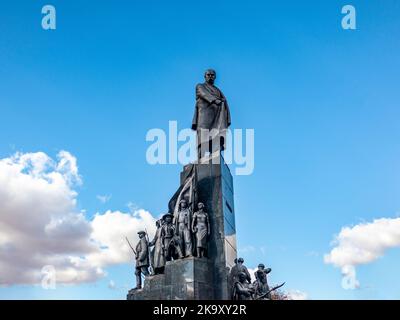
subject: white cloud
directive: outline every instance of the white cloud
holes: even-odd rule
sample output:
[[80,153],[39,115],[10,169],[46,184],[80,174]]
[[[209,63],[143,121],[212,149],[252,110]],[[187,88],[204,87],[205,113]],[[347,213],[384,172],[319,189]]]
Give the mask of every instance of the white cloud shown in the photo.
[[258,267],[254,268],[248,268],[249,273],[250,273],[252,283],[253,282],[256,280],[255,275],[255,273],[258,269]]
[[307,300],[308,298],[308,294],[299,290],[290,290],[286,293],[288,300]]
[[60,151],[57,157],[59,160],[56,170],[59,172],[63,172],[65,177],[68,182],[81,184],[82,182],[80,175],[78,174],[77,159],[68,152],[64,151]]
[[116,289],[116,285],[114,281],[112,280],[110,280],[108,284],[108,288],[114,290]]
[[97,195],[96,197],[100,202],[104,204],[110,200],[112,196],[110,195]]
[[370,263],[383,256],[386,250],[396,247],[400,247],[400,218],[380,218],[368,223],[363,223],[350,227],[343,227],[340,232],[335,238],[333,242],[334,247],[329,254],[324,255],[324,262],[328,264],[332,264],[337,267],[341,268],[344,278],[353,283],[354,289],[360,285],[355,277],[355,271],[354,267],[358,265]]
[[154,235],[156,227],[154,218],[150,213],[142,209],[140,209],[131,214],[123,213],[119,211],[112,212],[108,211],[103,214],[96,214],[96,215],[91,224],[93,229],[91,236],[92,240],[103,250],[95,252],[88,255],[89,260],[96,265],[107,265],[131,262],[133,258],[131,250],[127,244],[125,237],[126,235],[133,246],[136,241],[138,231],[145,229],[148,231],[150,239]]
[[145,227],[153,234],[155,227],[155,220],[148,211],[140,210],[130,213],[108,211],[104,214],[97,213],[92,221],[87,220],[84,211],[79,211],[76,206],[77,193],[75,187],[83,182],[78,171],[76,158],[66,151],[61,151],[55,161],[42,152],[22,154],[18,153],[8,158],[0,159],[0,285],[27,284],[41,284],[41,272],[43,265],[55,266],[57,283],[72,284],[94,281],[106,275],[104,268],[112,264],[129,262],[133,259],[129,252],[129,248],[123,241],[123,236],[128,235],[133,239],[140,228]]

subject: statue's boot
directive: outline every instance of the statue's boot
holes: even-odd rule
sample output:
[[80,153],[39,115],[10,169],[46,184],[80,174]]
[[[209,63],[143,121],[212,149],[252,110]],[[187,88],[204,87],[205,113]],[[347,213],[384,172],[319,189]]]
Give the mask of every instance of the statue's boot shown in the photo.
[[190,242],[185,242],[185,253],[186,253],[185,257],[192,257],[193,255],[192,248],[193,250],[192,243]]
[[184,257],[181,249],[179,245],[178,246],[177,244],[176,249],[178,256],[178,258],[181,259]]
[[135,288],[133,289],[137,290],[142,288],[142,283],[141,283],[142,281],[140,273],[139,275],[136,275],[136,284],[137,284]]

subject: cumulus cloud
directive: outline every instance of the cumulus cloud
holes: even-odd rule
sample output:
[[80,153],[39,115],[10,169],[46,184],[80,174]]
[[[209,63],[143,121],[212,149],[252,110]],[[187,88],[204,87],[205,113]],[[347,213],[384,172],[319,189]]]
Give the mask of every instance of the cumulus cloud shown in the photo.
[[386,250],[391,248],[400,247],[400,218],[380,218],[368,223],[363,223],[350,227],[343,227],[332,243],[334,247],[329,254],[324,255],[324,262],[328,264],[332,264],[336,267],[340,267],[345,280],[352,282],[352,287],[359,287],[359,284],[355,277],[355,266],[370,263],[383,256]]
[[123,235],[135,235],[138,230],[147,226],[150,234],[154,233],[155,221],[149,212],[141,209],[134,212],[107,211],[103,214],[97,213],[93,220],[88,220],[84,211],[79,211],[76,205],[78,193],[75,188],[82,183],[75,157],[66,151],[60,151],[55,161],[43,152],[29,153],[18,153],[8,158],[0,159],[0,285],[25,284],[41,284],[42,268],[49,265],[55,267],[57,283],[72,284],[95,281],[106,274],[104,268],[110,265],[132,261],[128,246],[123,242]]
[[126,241],[125,236],[129,238],[133,246],[132,238],[136,240],[137,232],[146,229],[151,239],[154,234],[156,229],[155,220],[149,212],[142,209],[139,209],[133,213],[129,214],[118,211],[113,212],[109,211],[103,214],[96,214],[91,224],[93,229],[91,236],[91,238],[102,250],[93,252],[88,255],[89,260],[96,265],[105,265],[125,263],[132,261],[132,253]]

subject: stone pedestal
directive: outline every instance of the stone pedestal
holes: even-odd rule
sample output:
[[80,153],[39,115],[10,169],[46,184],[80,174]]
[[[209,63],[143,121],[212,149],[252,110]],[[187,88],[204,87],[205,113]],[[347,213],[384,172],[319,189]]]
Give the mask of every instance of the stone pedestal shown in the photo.
[[[230,285],[228,279],[229,272],[237,255],[236,248],[236,239],[233,182],[231,173],[222,156],[218,154],[217,159],[214,158],[207,162],[196,164],[196,178],[197,176],[195,203],[201,202],[205,203],[205,209],[209,216],[211,233],[209,241],[208,258],[188,258],[167,262],[164,275],[146,277],[143,289],[135,291],[131,290],[127,297],[128,300],[156,300],[160,299],[171,300],[175,299],[200,300],[206,299],[225,300],[230,299]],[[188,164],[181,173],[181,185],[183,185],[187,176],[193,172]]]
[[216,157],[212,158],[207,162],[197,165],[197,202],[203,202],[209,215],[211,226],[211,234],[209,242],[209,251],[208,255],[213,265],[214,289],[214,299],[221,300],[230,299],[230,285],[228,282],[228,277],[230,269],[234,264],[234,260],[237,256],[236,239],[233,181],[232,176],[228,167],[225,163],[223,158],[220,154]]
[[127,300],[209,300],[213,299],[213,279],[212,264],[209,259],[192,257],[188,258],[167,262],[164,274],[146,277],[143,289],[137,290],[132,290],[128,293]]

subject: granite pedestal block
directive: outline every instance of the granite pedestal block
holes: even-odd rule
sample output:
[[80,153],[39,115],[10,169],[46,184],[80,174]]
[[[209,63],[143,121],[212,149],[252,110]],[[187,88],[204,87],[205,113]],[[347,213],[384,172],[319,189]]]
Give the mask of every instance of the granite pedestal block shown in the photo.
[[200,258],[192,257],[183,259],[167,262],[164,274],[146,277],[143,289],[136,290],[132,290],[128,293],[127,300],[209,300],[213,299],[213,278],[212,265],[211,261],[205,258]]
[[[213,287],[214,293],[214,299],[221,300],[226,300],[230,299],[231,284],[227,282],[230,269],[234,264],[234,261],[237,256],[234,202],[233,179],[229,169],[221,154],[219,154],[197,165],[197,202],[201,202],[205,204],[205,209],[209,215],[211,228],[211,233],[209,241],[208,255],[213,265],[213,269],[214,283]],[[181,176],[181,183],[183,182],[184,170]]]

